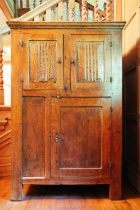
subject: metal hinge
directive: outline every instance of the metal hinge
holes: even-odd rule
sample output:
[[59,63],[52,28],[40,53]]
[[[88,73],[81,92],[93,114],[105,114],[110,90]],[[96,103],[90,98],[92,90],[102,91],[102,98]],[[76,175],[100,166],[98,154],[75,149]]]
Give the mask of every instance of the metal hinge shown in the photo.
[[20,47],[22,47],[23,48],[25,44],[23,40],[20,40],[19,43]]
[[110,112],[113,112],[113,109],[111,105],[110,110]]
[[112,47],[112,42],[110,42],[110,47]]
[[112,163],[111,161],[109,164],[109,168],[111,169],[113,164]]

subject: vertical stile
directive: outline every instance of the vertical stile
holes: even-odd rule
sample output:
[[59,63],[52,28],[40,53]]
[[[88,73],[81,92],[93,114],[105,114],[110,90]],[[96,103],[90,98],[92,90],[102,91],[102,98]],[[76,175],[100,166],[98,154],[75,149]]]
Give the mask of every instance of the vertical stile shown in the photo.
[[75,0],[70,0],[70,13],[71,21],[75,21]]
[[58,3],[58,19],[59,21],[63,21],[63,0],[62,1]]

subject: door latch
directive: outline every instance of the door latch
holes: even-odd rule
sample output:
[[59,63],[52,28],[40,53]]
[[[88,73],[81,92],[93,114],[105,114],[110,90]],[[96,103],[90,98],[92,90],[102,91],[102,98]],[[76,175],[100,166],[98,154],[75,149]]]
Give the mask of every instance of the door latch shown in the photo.
[[61,141],[61,137],[59,133],[56,133],[55,135],[55,139],[56,143],[60,142]]

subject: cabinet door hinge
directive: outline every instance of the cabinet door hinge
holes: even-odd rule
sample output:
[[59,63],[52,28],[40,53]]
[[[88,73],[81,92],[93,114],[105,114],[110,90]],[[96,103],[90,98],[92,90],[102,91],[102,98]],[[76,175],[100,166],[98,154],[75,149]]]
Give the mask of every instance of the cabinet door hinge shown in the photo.
[[109,163],[109,167],[111,170],[112,166],[112,162]]
[[110,110],[110,112],[113,112],[113,109],[111,105]]
[[19,43],[20,47],[23,48],[25,44],[23,40],[20,40]]
[[112,83],[113,79],[114,78],[110,77],[110,83]]
[[110,47],[112,47],[112,40],[110,43]]

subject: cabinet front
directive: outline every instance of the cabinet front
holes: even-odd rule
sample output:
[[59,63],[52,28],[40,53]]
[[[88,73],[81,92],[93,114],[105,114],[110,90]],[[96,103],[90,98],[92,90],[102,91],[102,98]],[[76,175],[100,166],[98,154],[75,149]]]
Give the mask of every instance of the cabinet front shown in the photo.
[[70,58],[70,77],[71,90],[74,91],[80,90],[81,91],[100,91],[101,94],[107,93],[107,95],[111,95],[111,76],[112,78],[111,71],[111,39],[109,34],[105,35],[97,34],[90,34],[86,33],[88,34],[72,34],[67,37],[65,37],[65,43],[64,41],[65,49],[69,48],[69,52],[68,51],[67,54],[69,53]]
[[70,99],[55,99],[52,101],[51,126],[51,176],[54,177],[97,177],[99,178],[104,177],[109,177],[110,148],[110,131],[111,127],[110,110],[110,99],[103,99],[81,98],[72,98]]
[[39,34],[23,34],[23,43],[20,44],[24,46],[22,46],[24,50],[23,55],[23,61],[24,59],[23,66],[23,88],[26,89],[46,89],[50,90],[61,89],[63,88],[63,36],[57,34],[53,32],[49,33]]

